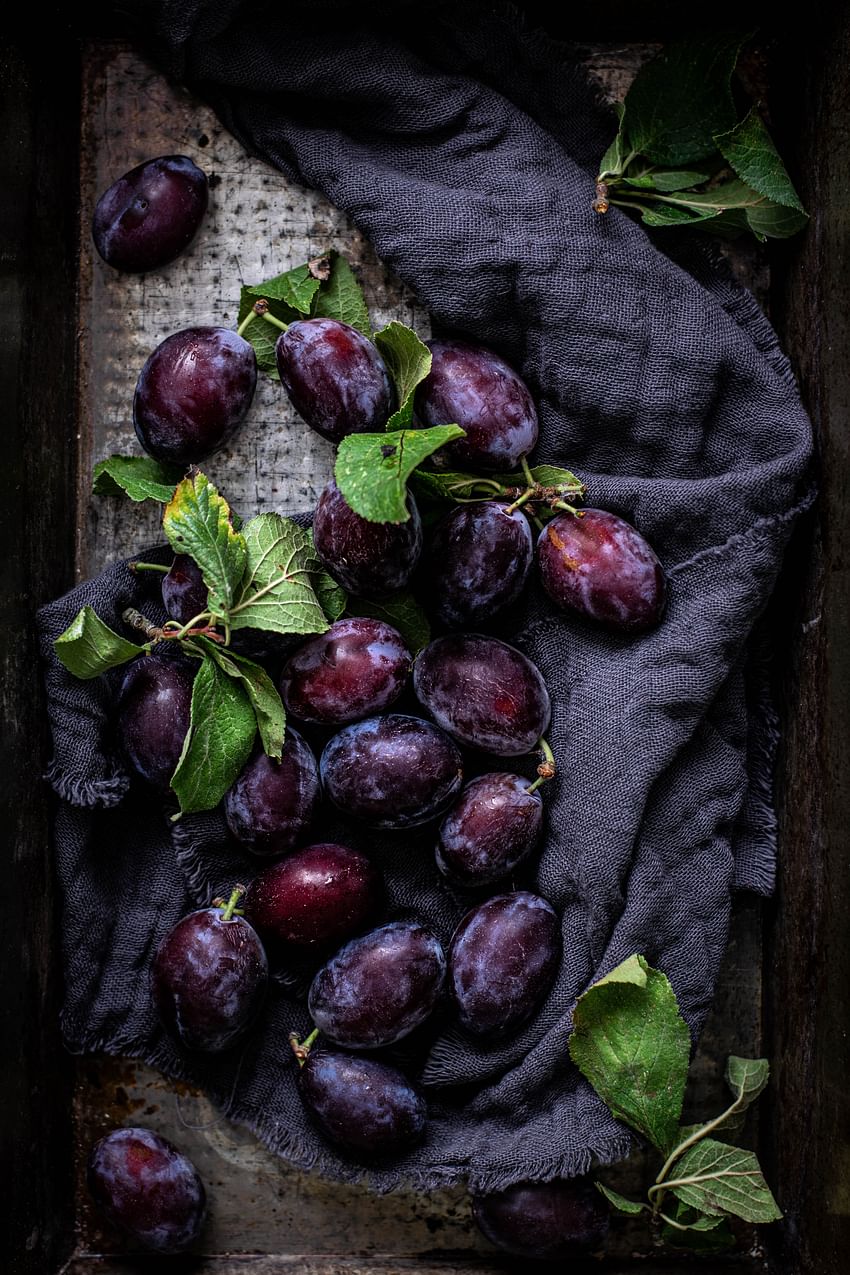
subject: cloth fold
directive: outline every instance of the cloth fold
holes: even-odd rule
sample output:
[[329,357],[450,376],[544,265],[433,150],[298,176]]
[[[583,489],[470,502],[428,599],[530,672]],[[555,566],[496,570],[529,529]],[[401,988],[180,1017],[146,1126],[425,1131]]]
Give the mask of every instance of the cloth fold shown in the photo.
[[[657,630],[635,638],[609,634],[555,612],[537,586],[494,631],[523,649],[540,667],[553,700],[551,739],[560,774],[545,790],[547,826],[540,858],[523,882],[549,899],[561,915],[565,957],[554,988],[532,1023],[513,1038],[482,1046],[457,1031],[447,1010],[393,1053],[428,1086],[432,1115],[424,1146],[369,1174],[375,1189],[468,1182],[489,1191],[522,1179],[572,1175],[626,1154],[630,1139],[566,1060],[571,1008],[587,985],[636,951],[667,972],[695,1037],[711,1003],[734,888],[771,892],[776,835],[770,793],[776,726],[765,691],[764,660],[749,639],[769,597],[794,519],[810,501],[811,431],[788,365],[767,320],[714,253],[695,242],[653,238],[616,208],[604,217],[591,212],[593,167],[615,127],[572,49],[528,32],[510,10],[438,4],[413,31],[406,6],[369,11],[343,4],[275,7],[224,0],[146,0],[121,6],[152,39],[159,63],[205,98],[248,149],[341,206],[433,314],[435,328],[496,348],[526,379],[539,406],[542,436],[534,460],[575,468],[588,484],[591,503],[627,517],[653,544],[670,576],[669,610]],[[57,825],[57,862],[64,900],[65,1032],[69,1047],[130,1053],[196,1083],[291,1162],[350,1181],[364,1171],[322,1142],[303,1116],[287,1055],[287,1033],[308,1027],[301,993],[310,968],[294,968],[276,982],[263,1029],[235,1056],[190,1060],[165,1038],[148,1001],[145,979],[152,947],[182,912],[258,868],[230,842],[219,813],[182,820],[175,832],[124,772],[109,725],[110,682],[78,684],[57,664],[50,643],[87,601],[111,624],[125,604],[139,604],[142,587],[120,563],[39,613],[55,747],[50,779],[63,800]],[[347,829],[327,816],[316,834],[346,840],[372,853],[387,877],[390,915],[421,915],[445,942],[470,900],[447,888],[433,866],[433,829],[400,838]]]

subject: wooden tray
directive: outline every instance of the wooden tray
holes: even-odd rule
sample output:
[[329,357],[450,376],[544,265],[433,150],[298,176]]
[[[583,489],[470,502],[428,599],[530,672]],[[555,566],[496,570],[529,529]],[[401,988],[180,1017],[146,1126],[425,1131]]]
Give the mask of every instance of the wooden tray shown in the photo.
[[[13,1272],[125,1270],[120,1239],[102,1228],[88,1203],[81,1172],[91,1143],[115,1124],[142,1123],[167,1135],[192,1157],[210,1190],[211,1214],[198,1271],[264,1273],[298,1267],[309,1275],[504,1269],[505,1264],[471,1224],[465,1191],[377,1196],[290,1170],[245,1131],[225,1121],[201,1094],[132,1061],[64,1056],[55,1026],[61,987],[49,850],[49,799],[40,777],[45,753],[43,711],[31,630],[32,606],[160,536],[155,508],[90,497],[91,464],[114,451],[137,450],[129,410],[136,376],[147,354],[166,334],[190,323],[234,323],[240,281],[256,282],[335,245],[355,263],[376,321],[397,318],[426,333],[429,318],[336,208],[245,154],[206,107],[171,86],[127,45],[99,40],[32,58],[7,45],[2,78],[7,186],[1,205],[11,265],[6,267],[2,388],[15,420],[6,524],[3,656],[10,690],[5,777],[6,826],[14,829],[6,937],[10,959],[0,1002],[7,1027],[2,1087],[7,1248]],[[831,1272],[849,1233],[847,1215],[848,1102],[831,1034],[846,1007],[847,937],[840,901],[850,899],[850,881],[839,835],[846,796],[838,782],[838,764],[847,750],[847,676],[840,648],[842,537],[847,534],[846,498],[841,489],[841,410],[849,392],[838,345],[847,314],[835,264],[841,261],[843,225],[828,210],[848,186],[847,149],[828,165],[846,119],[833,99],[840,91],[820,59],[839,50],[825,17],[805,53],[779,40],[771,50],[772,103],[784,139],[809,161],[798,173],[814,223],[805,240],[766,252],[734,250],[732,264],[773,310],[815,413],[828,466],[820,518],[798,534],[773,613],[781,637],[787,721],[783,766],[783,863],[777,903],[739,902],[715,1006],[692,1071],[693,1116],[718,1108],[726,1054],[763,1052],[773,1060],[775,1080],[763,1109],[758,1149],[787,1219],[730,1264],[759,1271],[774,1253],[779,1271]],[[103,266],[90,245],[90,216],[95,198],[115,177],[146,157],[176,152],[192,155],[213,178],[210,210],[198,242],[168,270],[151,276],[121,276]],[[261,378],[250,417],[230,448],[204,466],[242,515],[309,508],[331,471],[332,448],[301,425],[278,387]],[[652,1251],[642,1225],[616,1220],[603,1268],[613,1272],[691,1269],[688,1263]],[[615,44],[600,23],[586,57],[601,83],[619,94],[652,43]],[[646,1170],[638,1156],[620,1170],[622,1189],[638,1188]],[[795,126],[801,102],[830,112]],[[850,22],[843,6],[829,17],[847,37]]]

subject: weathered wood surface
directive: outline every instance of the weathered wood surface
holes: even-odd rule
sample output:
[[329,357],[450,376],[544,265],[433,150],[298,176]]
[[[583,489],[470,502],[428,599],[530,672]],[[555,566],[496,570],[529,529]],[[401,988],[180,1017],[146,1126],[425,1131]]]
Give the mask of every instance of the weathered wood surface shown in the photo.
[[[139,453],[130,419],[135,378],[149,352],[169,333],[192,323],[234,323],[240,281],[257,282],[331,245],[343,249],[361,276],[370,306],[381,322],[396,318],[427,332],[428,317],[399,283],[388,275],[362,237],[318,194],[299,188],[241,150],[208,109],[166,82],[125,46],[98,45],[86,57],[81,178],[81,355],[78,572],[82,576],[159,538],[156,508],[88,495],[93,462],[115,451]],[[80,1210],[77,1227],[80,1253],[117,1253],[122,1243],[101,1228],[86,1200],[81,1178],[83,1158],[94,1139],[115,1124],[141,1122],[171,1137],[193,1158],[209,1187],[213,1206],[204,1251],[291,1254],[422,1254],[438,1251],[484,1255],[493,1251],[472,1225],[464,1191],[379,1197],[290,1170],[246,1132],[224,1121],[201,1095],[166,1080],[139,1063],[103,1059],[80,1062],[75,1106]],[[90,244],[89,223],[95,196],[130,166],[154,155],[175,152],[190,154],[213,178],[210,213],[193,248],[163,273],[140,277],[117,275],[100,261]],[[229,449],[203,466],[245,517],[269,508],[287,512],[310,506],[331,470],[332,448],[298,421],[279,386],[262,378],[250,416]],[[760,909],[746,904],[738,915],[712,1019],[693,1067],[693,1115],[707,1115],[723,1099],[722,1068],[727,1053],[758,1051],[761,1026]],[[651,45],[594,54],[594,71],[618,93]],[[643,1225],[617,1219],[607,1251],[619,1258],[650,1250]],[[639,1189],[647,1170],[639,1156],[613,1178],[622,1189]],[[317,1264],[316,1275],[335,1270],[368,1268]],[[410,1266],[426,1275],[429,1266]]]

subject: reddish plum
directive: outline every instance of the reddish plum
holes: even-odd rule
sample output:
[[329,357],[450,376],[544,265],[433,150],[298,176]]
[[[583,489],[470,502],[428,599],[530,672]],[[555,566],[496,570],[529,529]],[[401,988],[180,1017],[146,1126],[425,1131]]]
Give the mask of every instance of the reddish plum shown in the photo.
[[646,630],[659,623],[665,606],[666,580],[661,563],[648,543],[633,526],[617,516],[603,510],[585,509],[578,514],[564,513],[552,520],[540,533],[537,550],[542,585],[556,606],[596,621],[612,629],[630,632]]
[[206,1193],[201,1179],[191,1161],[166,1139],[148,1129],[129,1127],[114,1130],[98,1141],[90,1153],[87,1168],[87,1185],[93,1199],[106,1218],[142,1247],[164,1254],[183,1252],[198,1240],[206,1216]]
[[542,824],[543,804],[539,791],[530,791],[529,781],[516,774],[493,772],[478,777],[465,787],[457,803],[448,813],[440,826],[436,857],[437,865],[443,874],[459,885],[474,886],[492,883],[507,876],[530,855],[539,840]]
[[143,449],[158,460],[187,465],[199,462],[223,446],[245,417],[251,405],[257,381],[257,365],[253,347],[234,331],[221,327],[192,327],[177,332],[166,338],[148,358],[139,376],[133,402],[133,416],[136,433]]
[[394,396],[385,364],[376,346],[355,328],[335,319],[318,317],[294,321],[277,339],[275,353],[280,379],[295,409],[311,428],[335,444],[348,434],[382,430],[393,409]]
[[385,710],[399,697],[410,672],[412,657],[396,629],[378,620],[362,616],[338,620],[324,633],[307,641],[289,659],[283,669],[280,682],[281,695],[288,711],[303,721],[328,725],[343,725]]
[[433,613],[448,627],[461,627],[488,620],[518,599],[527,580],[533,561],[533,540],[528,522],[520,509],[510,512],[507,504],[495,501],[482,501],[456,507],[438,523],[431,534],[428,550],[428,580]]
[[514,756],[529,752],[548,727],[551,711],[548,693],[538,668],[517,649],[496,639],[476,634],[458,634],[441,637],[432,642],[417,656],[414,666],[414,688],[420,701],[441,727],[462,744],[501,756]]
[[530,392],[522,379],[499,355],[483,347],[458,340],[436,339],[428,342],[432,355],[432,370],[416,391],[415,408],[417,418],[423,427],[454,423],[465,429],[466,436],[449,443],[438,454],[445,467],[492,471],[512,471],[534,447],[538,436],[537,414]]
[[401,523],[377,523],[364,519],[352,511],[332,479],[321,493],[314,515],[313,538],[317,554],[330,575],[349,592],[368,599],[380,600],[405,587],[417,565],[422,547],[422,527],[417,507],[412,495],[408,494],[409,519]]
[[249,886],[243,905],[245,915],[266,942],[311,946],[342,942],[360,930],[378,910],[382,894],[381,875],[364,854],[343,845],[322,843],[307,847],[264,870]]

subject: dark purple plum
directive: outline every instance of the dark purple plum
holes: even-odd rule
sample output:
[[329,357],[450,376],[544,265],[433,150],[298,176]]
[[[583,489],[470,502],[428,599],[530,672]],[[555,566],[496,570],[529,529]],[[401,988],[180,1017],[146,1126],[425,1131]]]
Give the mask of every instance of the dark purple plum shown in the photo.
[[419,559],[422,547],[422,527],[417,507],[412,495],[408,494],[409,519],[401,524],[369,522],[352,511],[332,479],[321,493],[314,515],[313,538],[317,554],[330,575],[350,593],[372,600],[379,600],[403,589],[410,579]]
[[324,1136],[331,1142],[359,1158],[370,1159],[400,1153],[420,1141],[424,1133],[427,1115],[426,1100],[418,1089],[396,1068],[375,1060],[315,1046],[300,1071],[298,1083],[301,1098]]
[[224,805],[226,821],[234,837],[255,855],[276,857],[287,854],[303,841],[313,822],[320,796],[318,769],[312,751],[300,735],[291,728],[287,728],[281,760],[276,762],[258,747],[225,797]]
[[408,1035],[426,1020],[435,1007],[445,980],[446,962],[442,947],[434,935],[415,921],[395,921],[350,941],[317,973],[310,988],[308,1006],[316,1027],[333,1042],[349,1049],[366,1050],[392,1044]]
[[123,1231],[132,1241],[145,1248],[163,1254],[182,1252],[196,1243],[202,1230],[206,1214],[206,1195],[203,1183],[192,1162],[166,1139],[146,1128],[128,1127],[113,1130],[94,1145],[88,1159],[87,1184],[93,1200],[104,1216]]
[[542,826],[543,804],[539,791],[530,791],[529,780],[511,773],[492,772],[478,777],[465,787],[458,801],[445,817],[440,827],[436,856],[437,865],[443,874],[458,885],[473,886],[488,884],[506,877],[531,854],[539,840]]
[[266,942],[302,946],[313,946],[341,942],[359,931],[378,911],[383,893],[380,873],[363,853],[342,845],[322,842],[299,850],[284,860],[265,869],[249,886],[242,905],[245,915]]
[[139,165],[125,174],[100,196],[93,215],[92,234],[98,254],[110,265],[120,271],[136,273],[158,269],[176,259],[194,238],[206,211],[208,199],[208,183],[205,173],[187,156],[174,155],[156,158]]
[[442,467],[492,471],[511,471],[534,448],[538,437],[537,413],[528,387],[515,371],[497,354],[483,347],[458,340],[436,339],[428,342],[432,355],[431,371],[416,391],[415,410],[419,423],[426,427],[454,423],[465,429],[466,436],[448,443],[438,452]]
[[656,626],[662,617],[666,598],[666,578],[662,565],[651,547],[633,526],[617,516],[603,510],[585,509],[578,515],[564,513],[552,520],[539,535],[537,552],[542,584],[548,595],[558,607],[596,621],[609,628],[626,632],[637,632]]
[[399,633],[391,626],[377,619],[354,617],[337,621],[324,633],[305,642],[288,660],[281,673],[280,692],[287,710],[302,721],[327,725],[343,725],[385,710],[399,697],[410,673],[412,658]]
[[162,600],[169,618],[184,626],[208,608],[208,589],[203,579],[201,571],[194,559],[185,554],[177,554],[162,581]]
[[456,634],[435,639],[417,656],[414,666],[414,686],[418,699],[440,726],[462,744],[500,756],[514,756],[529,752],[548,727],[551,712],[549,696],[539,670],[528,658],[515,648],[494,638],[475,634]]
[[607,1234],[609,1220],[607,1206],[589,1176],[545,1182],[521,1182],[498,1193],[473,1196],[473,1216],[480,1230],[494,1244],[515,1256],[541,1260],[570,1258],[597,1247]]
[[389,714],[350,725],[334,736],[325,747],[320,763],[322,781],[326,794],[338,808],[376,828],[399,830],[419,825],[442,814],[461,789],[463,774],[462,758],[453,741],[435,725],[419,718],[398,714]]
[[348,434],[382,430],[393,410],[394,396],[386,366],[376,346],[355,328],[335,319],[318,317],[294,321],[277,339],[275,353],[280,379],[295,409],[310,427],[325,438],[337,444]]
[[138,775],[160,791],[168,792],[171,777],[176,769],[189,726],[193,682],[197,666],[192,660],[147,654],[132,662],[124,674],[118,697],[118,736],[124,752]]
[[482,501],[458,506],[439,522],[431,533],[427,553],[427,577],[431,609],[440,621],[450,627],[462,627],[491,619],[520,596],[532,567],[534,545],[528,521],[520,510],[510,511],[506,502]]
[[552,985],[560,963],[562,944],[558,916],[548,901],[528,892],[516,892],[493,897],[469,912],[461,921],[452,937],[449,953],[449,983],[462,1025],[470,1034],[488,1036],[513,1032],[535,1014]]
[[151,994],[165,1028],[189,1050],[220,1052],[238,1042],[253,1024],[265,998],[268,979],[268,965],[265,951],[256,930],[244,917],[229,914],[231,906],[207,908],[192,912],[177,922],[161,941],[154,958],[151,971]]
[[246,340],[230,329],[209,326],[183,329],[166,338],[151,354],[139,375],[133,402],[133,416],[136,433],[144,450],[160,461],[186,465],[197,463],[222,447],[246,416],[252,402],[257,380],[257,365],[253,348]]

